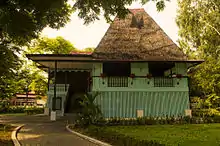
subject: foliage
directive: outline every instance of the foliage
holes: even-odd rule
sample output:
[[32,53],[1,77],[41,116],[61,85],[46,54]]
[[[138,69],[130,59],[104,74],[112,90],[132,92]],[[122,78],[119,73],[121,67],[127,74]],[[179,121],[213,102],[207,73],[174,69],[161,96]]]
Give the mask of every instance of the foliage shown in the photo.
[[13,97],[16,93],[25,93],[27,92],[27,88],[28,86],[28,90],[35,91],[36,94],[43,96],[46,94],[47,88],[47,82],[46,77],[43,72],[39,69],[33,64],[26,64],[24,60],[23,61],[23,66],[12,75],[14,76],[10,76],[3,78],[2,82],[0,85],[1,92],[0,93],[0,97],[1,99],[5,99]]
[[43,96],[47,95],[47,77],[45,77],[43,73],[41,73],[43,72],[39,70],[38,72],[35,72],[31,74],[32,78],[31,82],[29,86],[29,88],[30,90],[36,92],[34,93],[40,97],[37,98],[41,99],[41,96]]
[[0,86],[0,98],[3,99],[11,98],[15,93],[21,93],[26,92],[26,88],[25,86],[27,85],[27,81],[29,81],[30,77],[28,73],[28,71],[23,70],[19,70],[17,71],[11,75],[11,74],[6,77],[7,76],[2,77],[2,80]]
[[202,117],[215,117],[220,116],[220,112],[216,109],[211,108],[209,109],[196,109],[192,110],[192,112],[193,116]]
[[1,103],[0,109],[0,113],[4,113],[4,114],[8,113],[6,114],[13,113],[26,113],[28,115],[36,114],[40,114],[44,112],[44,108],[38,107],[26,107],[26,108],[23,106],[10,106],[8,103],[7,106],[3,106]]
[[1,124],[0,127],[0,145],[3,146],[10,146],[14,145],[12,140],[11,137],[12,132],[15,128],[14,126],[6,124]]
[[93,52],[95,48],[89,47],[85,48],[81,51],[86,52]]
[[219,107],[220,103],[220,97],[215,94],[211,94],[209,95],[204,98],[195,97],[191,99],[191,103],[195,105],[195,106],[192,107],[192,115],[194,116],[203,117],[207,117],[220,116],[220,111]]
[[38,114],[42,114],[44,112],[44,108],[34,107],[29,107],[25,109],[24,108],[24,112],[28,115]]
[[[0,97],[3,98],[8,98],[12,97],[15,93],[26,93],[27,88],[28,86],[29,91],[35,91],[36,94],[42,96],[46,95],[47,89],[47,77],[44,71],[41,70],[37,68],[37,64],[28,61],[24,59],[20,59],[20,61],[23,65],[18,66],[16,70],[14,70],[13,74],[2,76],[0,79],[0,88],[2,92],[0,92]],[[71,43],[61,37],[58,37],[54,39],[46,38],[42,38],[34,41],[36,42],[32,44],[32,47],[29,47],[27,52],[23,52],[22,57],[23,58],[25,58],[24,53],[54,53],[58,53],[62,54],[62,53],[66,54],[70,52],[71,50],[75,49]]]
[[18,57],[15,53],[18,53],[18,49],[17,47],[5,42],[1,42],[1,38],[0,40],[0,58],[5,60],[0,61],[0,83],[1,83],[4,77],[8,77],[9,74],[13,74],[14,72],[13,68],[14,69],[15,69],[20,65],[20,61]]
[[101,119],[97,120],[93,125],[100,126],[121,126],[148,125],[173,125],[192,124],[211,123],[219,123],[220,121],[220,113],[218,110],[214,109],[197,109],[192,111],[192,117],[187,116],[171,117],[165,116],[167,117],[151,117],[133,118],[134,119],[128,118],[119,118]]
[[8,111],[9,107],[10,104],[8,100],[1,100],[0,105],[0,113],[4,113]]
[[220,96],[220,64],[219,60],[220,54],[220,10],[220,0],[179,0],[178,3],[179,7],[177,19],[177,24],[179,27],[179,33],[181,38],[179,41],[180,47],[188,54],[191,59],[197,59],[201,58],[205,59],[205,62],[195,67],[191,67],[190,82],[190,92],[191,96],[196,96],[205,97],[216,94],[216,96]]
[[37,38],[42,30],[47,26],[57,29],[64,26],[69,20],[70,14],[72,13],[72,9],[66,0],[35,0],[31,1],[17,0],[1,0],[0,5],[0,65],[0,85],[5,84],[6,80],[13,79],[13,75],[19,68],[18,64],[20,64],[18,57],[18,54],[20,54],[21,46],[27,45],[32,39]]
[[77,49],[68,41],[63,38],[64,37],[59,36],[55,38],[50,38],[44,37],[34,40],[33,43],[28,49],[27,53],[32,54],[68,54],[72,51]]
[[191,87],[194,92],[197,90],[203,91],[203,95],[206,95],[214,93],[215,94],[220,95],[220,61],[213,58],[210,58],[206,60],[207,61],[203,63],[194,68],[194,70],[190,75],[192,81],[191,82]]
[[85,127],[95,123],[95,122],[101,118],[101,111],[99,107],[99,106],[94,103],[95,102],[95,98],[100,94],[97,92],[96,91],[93,95],[92,93],[90,94],[88,93],[87,95],[83,96],[83,97],[80,102],[79,100],[81,107],[82,105],[82,112],[78,114],[78,119],[77,123],[80,127],[81,126]]
[[[77,0],[74,5],[73,7],[77,10],[79,11],[79,12],[78,16],[83,19],[84,19],[85,24],[87,24],[94,20],[99,19],[99,15],[103,12],[105,14],[103,14],[107,22],[108,22],[112,21],[111,16],[119,15],[117,16],[123,19],[128,12],[128,10],[126,7],[127,5],[131,5],[135,0],[119,0],[115,1],[111,0],[104,0],[100,1],[96,0],[86,0],[88,1]],[[152,1],[156,2],[156,6],[158,11],[163,10],[165,6],[165,1],[169,1],[167,0],[141,0],[141,2],[143,5],[150,1]]]
[[177,25],[178,25],[180,29],[179,33],[181,37],[181,41],[183,45],[184,44],[189,46],[189,48],[195,48],[200,52],[204,53],[203,56],[210,56],[210,55],[215,58],[219,57],[220,53],[219,51],[220,49],[220,38],[219,40],[220,34],[220,1],[218,0],[179,0],[179,4],[178,2],[179,7],[177,19]]
[[42,0],[27,1],[19,0],[13,0],[9,1],[5,0],[0,3],[0,23],[1,37],[6,38],[11,42],[13,43],[20,44],[26,44],[26,43],[34,38],[38,37],[39,33],[47,26],[57,29],[64,26],[70,19],[70,15],[72,12],[72,10],[70,6],[67,2],[67,0],[46,0],[48,1]]
[[17,106],[9,106],[2,108],[1,106],[0,111],[0,113],[5,113],[3,114],[8,113],[24,113],[25,107]]
[[0,39],[0,92],[0,98],[5,97],[9,97],[12,95],[13,95],[15,88],[16,90],[16,85],[10,80],[13,80],[15,77],[16,79],[16,70],[18,70],[19,69],[21,65],[21,61],[17,55],[18,51],[18,47],[14,46],[7,42],[1,42],[1,37]]

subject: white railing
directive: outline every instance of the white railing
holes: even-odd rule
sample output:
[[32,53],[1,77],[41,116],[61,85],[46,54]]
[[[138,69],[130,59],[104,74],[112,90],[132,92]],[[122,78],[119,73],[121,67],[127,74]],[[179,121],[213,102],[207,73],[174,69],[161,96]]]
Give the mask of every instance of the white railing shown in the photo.
[[[56,84],[56,92],[67,92],[68,90],[69,84],[64,85],[66,84]],[[54,84],[50,84],[49,89],[50,93],[52,91],[54,91]]]
[[107,80],[108,87],[128,87],[128,77],[108,77]]
[[174,87],[174,82],[173,78],[167,77],[155,77],[154,80],[154,87]]

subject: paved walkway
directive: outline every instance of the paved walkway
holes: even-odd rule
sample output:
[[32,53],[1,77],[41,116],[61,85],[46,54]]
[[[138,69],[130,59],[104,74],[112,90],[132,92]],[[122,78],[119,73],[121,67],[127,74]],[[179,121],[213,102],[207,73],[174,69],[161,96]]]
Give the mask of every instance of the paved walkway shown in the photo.
[[25,124],[25,125],[20,131],[18,134],[18,139],[22,145],[23,146],[97,146],[85,140],[80,138],[77,136],[69,132],[65,129],[66,124],[66,120],[58,120],[55,122],[50,121],[48,116],[16,116],[18,117],[13,116],[0,116],[0,122],[16,124]]

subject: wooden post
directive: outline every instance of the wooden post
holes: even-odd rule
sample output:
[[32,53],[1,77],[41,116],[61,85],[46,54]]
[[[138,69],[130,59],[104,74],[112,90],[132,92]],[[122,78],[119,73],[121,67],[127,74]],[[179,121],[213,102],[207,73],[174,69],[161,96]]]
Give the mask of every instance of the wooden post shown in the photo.
[[55,61],[55,65],[54,76],[54,100],[53,107],[53,111],[56,111],[56,80],[57,66],[57,61]]
[[65,71],[65,93],[67,89],[67,71]]
[[48,68],[48,90],[49,92],[50,82],[50,68]]

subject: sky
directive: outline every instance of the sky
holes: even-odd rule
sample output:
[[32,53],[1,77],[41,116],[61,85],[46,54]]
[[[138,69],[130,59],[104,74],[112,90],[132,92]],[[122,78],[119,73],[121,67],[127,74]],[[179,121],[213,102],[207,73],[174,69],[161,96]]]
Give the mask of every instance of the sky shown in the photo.
[[[104,17],[100,17],[100,20],[97,20],[88,25],[84,25],[83,23],[84,21],[77,16],[77,13],[73,13],[71,16],[71,20],[70,22],[66,24],[66,26],[58,30],[53,29],[49,28],[45,28],[42,33],[42,36],[53,38],[60,36],[64,37],[64,39],[69,40],[76,48],[81,49],[89,47],[96,47],[107,30],[110,24],[106,23]],[[137,2],[133,3],[130,7],[129,5],[128,8],[144,8],[147,13],[152,17],[172,40],[176,43],[176,42],[178,38],[178,28],[175,21],[176,15],[177,5],[177,1],[175,0],[171,0],[170,2],[166,2],[166,7],[164,11],[160,12],[156,11],[156,6],[154,2],[150,2],[143,6]]]

